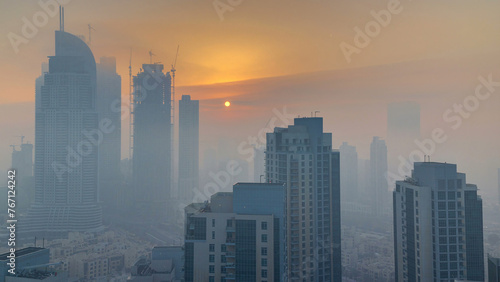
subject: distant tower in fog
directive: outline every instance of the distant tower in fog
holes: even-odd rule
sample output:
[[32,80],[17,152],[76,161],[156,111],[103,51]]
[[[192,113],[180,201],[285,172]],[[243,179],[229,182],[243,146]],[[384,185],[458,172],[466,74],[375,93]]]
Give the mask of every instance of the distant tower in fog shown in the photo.
[[380,139],[379,137],[373,137],[373,140],[370,146],[370,186],[371,184],[370,193],[372,201],[373,212],[377,215],[385,214],[389,210],[390,196],[388,189],[389,187],[386,177],[388,168],[387,157],[387,147],[385,141]]
[[104,204],[103,207],[105,211],[116,206],[117,194],[122,192],[117,190],[120,186],[121,137],[121,78],[116,72],[116,59],[113,57],[101,57],[100,62],[97,66],[97,109],[100,121],[108,121],[111,125],[113,129],[112,131],[103,135],[99,148],[99,177],[100,199]]
[[420,122],[420,105],[415,102],[398,102],[396,103],[392,103],[388,105],[387,116],[387,135],[388,157],[388,162],[390,171],[397,174],[397,167],[399,163],[399,156],[409,159],[409,155],[416,147],[414,140],[420,138],[421,123]]
[[179,102],[179,167],[178,190],[179,200],[183,203],[187,205],[191,203],[193,199],[194,191],[199,185],[199,100],[191,100],[190,95],[182,95],[182,99]]
[[340,155],[341,193],[342,199],[348,201],[352,202],[357,200],[358,194],[358,155],[355,146],[350,146],[347,142],[343,142],[343,144],[339,147]]
[[142,71],[133,77],[134,93],[133,166],[134,200],[138,214],[146,220],[167,222],[167,213],[172,206],[170,202],[171,190],[170,186],[172,173],[171,166],[171,77],[169,72],[163,73],[163,64],[143,64]]
[[101,227],[102,217],[101,209],[98,203],[98,145],[92,143],[88,136],[98,130],[98,116],[96,108],[96,65],[93,54],[85,42],[62,29],[55,32],[55,56],[49,56],[49,71],[43,75],[44,82],[37,91],[37,102],[35,132],[35,202],[23,220],[20,232],[32,234],[36,236],[62,236],[71,231],[93,231]]

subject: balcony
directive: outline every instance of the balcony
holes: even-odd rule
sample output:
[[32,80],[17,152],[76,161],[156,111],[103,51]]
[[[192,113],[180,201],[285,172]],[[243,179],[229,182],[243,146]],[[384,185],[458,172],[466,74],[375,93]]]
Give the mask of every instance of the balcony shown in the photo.
[[226,229],[227,232],[235,232],[235,227],[229,226],[227,226]]
[[235,239],[233,238],[227,238],[226,241],[226,245],[230,245],[234,246],[235,244]]

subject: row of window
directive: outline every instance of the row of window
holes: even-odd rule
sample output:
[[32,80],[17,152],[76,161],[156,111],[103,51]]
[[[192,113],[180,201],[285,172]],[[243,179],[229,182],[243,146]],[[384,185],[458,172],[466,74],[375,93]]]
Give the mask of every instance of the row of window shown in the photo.
[[[263,256],[267,256],[268,252],[267,247],[261,247],[261,255]],[[215,252],[215,244],[209,244],[209,252]],[[221,247],[221,252],[226,252],[227,250],[227,248],[225,244],[222,244]],[[262,239],[265,240],[267,243],[267,234],[266,236],[261,238],[262,241]],[[210,263],[212,259],[210,256]],[[215,260],[215,257],[213,257],[213,260]],[[209,255],[212,256],[214,255]],[[222,261],[222,256],[221,259]],[[263,235],[265,235],[264,233]]]

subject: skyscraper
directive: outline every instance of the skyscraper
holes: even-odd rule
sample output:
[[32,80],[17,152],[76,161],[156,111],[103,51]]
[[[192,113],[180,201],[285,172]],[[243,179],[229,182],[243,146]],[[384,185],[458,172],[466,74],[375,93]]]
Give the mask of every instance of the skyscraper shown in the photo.
[[116,194],[122,192],[119,190],[120,184],[121,138],[121,78],[116,72],[116,59],[113,57],[101,57],[100,62],[97,66],[97,109],[100,121],[106,121],[113,125],[113,129],[110,133],[103,134],[101,143],[99,145],[99,177],[100,199],[104,204],[103,207],[104,211],[116,208]]
[[393,193],[393,209],[396,281],[451,281],[455,279],[466,279],[470,281],[484,281],[483,225],[482,214],[482,200],[477,194],[477,186],[470,184],[466,184],[466,176],[462,173],[457,173],[457,167],[453,164],[429,162],[416,162],[411,176],[402,181],[396,181],[396,188]]
[[409,160],[409,154],[417,148],[414,140],[420,138],[420,105],[415,102],[396,102],[388,105],[387,114],[387,134],[388,156],[388,162],[390,171],[396,175],[398,171],[397,168],[400,161],[399,156]]
[[167,221],[167,211],[173,207],[170,202],[171,163],[171,77],[169,72],[163,74],[163,64],[143,64],[142,71],[133,77],[134,91],[133,166],[134,200],[137,214],[145,221]]
[[286,246],[287,266],[287,276],[290,281],[341,281],[341,245],[340,204],[340,160],[339,151],[332,151],[332,134],[323,132],[323,118],[296,118],[293,125],[283,128],[275,128],[273,133],[267,133],[266,162],[266,178],[269,183],[285,183],[287,198],[287,242]]
[[347,201],[352,202],[358,200],[358,155],[355,147],[350,145],[346,142],[342,142],[344,143],[339,147],[340,155],[341,191],[341,196],[343,201]]
[[183,95],[181,100],[179,102],[179,167],[178,190],[179,200],[187,205],[193,200],[194,190],[199,187],[199,100],[191,100],[190,95]]
[[284,216],[285,212],[285,189],[283,184],[255,183],[236,183],[233,192],[219,192],[212,196],[210,203],[204,203],[192,204],[186,207],[185,246],[185,282],[204,281],[233,281],[244,282],[267,281],[284,281],[282,278],[285,272],[284,258],[285,234]]
[[488,253],[488,281],[493,282],[500,282],[500,258],[498,258],[491,256]]
[[96,64],[91,50],[81,39],[64,31],[63,24],[60,30],[55,32],[55,56],[49,56],[49,71],[44,76],[44,83],[37,99],[40,103],[36,113],[35,136],[35,163],[34,167],[35,183],[35,202],[24,221],[21,232],[59,236],[71,231],[92,231],[101,227],[102,215],[98,200],[98,145],[95,139],[99,132],[106,131],[108,125],[99,124],[96,106]]
[[389,214],[390,195],[388,190],[389,186],[386,177],[388,168],[387,157],[387,147],[385,141],[380,139],[379,137],[373,137],[373,140],[370,146],[370,180],[371,184],[370,191],[370,195],[373,213],[378,216],[382,215]]
[[500,167],[498,170],[498,175],[497,173],[498,179],[498,203],[500,206]]

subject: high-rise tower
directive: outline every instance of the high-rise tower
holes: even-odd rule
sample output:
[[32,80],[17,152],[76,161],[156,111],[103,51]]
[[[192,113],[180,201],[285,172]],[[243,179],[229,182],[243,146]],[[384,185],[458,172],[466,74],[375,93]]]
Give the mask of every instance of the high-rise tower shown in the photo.
[[412,151],[418,148],[415,143],[415,139],[419,139],[420,137],[421,124],[420,119],[420,105],[415,102],[396,102],[388,105],[387,112],[387,135],[388,157],[388,167],[391,173],[398,174],[398,166],[401,162],[400,157],[407,159],[410,163],[409,156]]
[[91,231],[100,228],[102,219],[101,209],[98,203],[98,143],[95,138],[103,128],[99,125],[96,107],[96,65],[93,54],[85,42],[62,29],[55,32],[55,56],[49,56],[49,70],[44,75],[44,82],[40,89],[36,114],[35,135],[35,163],[34,167],[35,183],[35,202],[24,221],[21,232],[59,236],[70,231]]
[[266,162],[266,177],[269,183],[286,183],[287,205],[286,225],[287,231],[286,255],[287,259],[287,276],[290,281],[341,281],[341,236],[340,213],[340,155],[338,151],[332,150],[332,134],[323,132],[323,118],[296,118],[293,125],[283,128],[275,128],[273,133],[267,133]]
[[378,216],[386,214],[389,214],[390,193],[388,189],[389,187],[386,177],[388,169],[387,156],[387,147],[385,141],[380,139],[379,137],[373,137],[373,140],[370,146],[370,184],[371,186],[369,191],[373,213]]
[[186,205],[190,204],[192,202],[194,194],[194,189],[198,188],[199,184],[199,100],[191,100],[190,95],[183,95],[181,100],[179,102],[179,167],[178,190],[179,200]]
[[103,208],[106,212],[117,207],[116,194],[122,192],[118,190],[120,185],[121,135],[121,78],[116,72],[116,59],[113,57],[101,57],[100,62],[97,66],[97,109],[100,121],[109,122],[112,126],[112,130],[103,134],[101,142],[99,145],[99,177],[100,199],[103,203]]
[[350,146],[347,142],[343,142],[343,143],[339,148],[340,153],[341,179],[341,183],[342,191],[341,195],[343,201],[354,202],[358,200],[358,155],[355,146]]
[[462,173],[457,173],[457,167],[453,164],[429,162],[416,162],[411,176],[402,181],[396,181],[396,188],[393,193],[393,208],[396,281],[452,281],[456,280],[479,281],[484,281],[483,221],[482,210],[482,200],[477,194],[477,186],[470,184],[466,184],[466,176]]
[[144,221],[167,221],[167,215],[173,205],[169,203],[171,195],[170,187],[171,179],[171,94],[171,78],[169,72],[163,73],[164,65],[155,63],[153,64],[143,64],[142,70],[133,79],[134,89],[133,166],[134,199],[137,213]]

